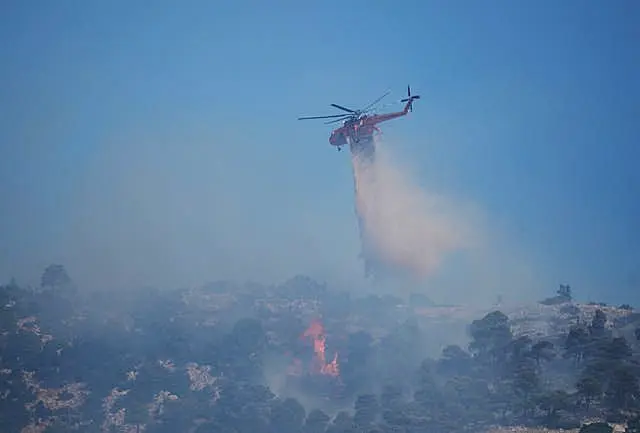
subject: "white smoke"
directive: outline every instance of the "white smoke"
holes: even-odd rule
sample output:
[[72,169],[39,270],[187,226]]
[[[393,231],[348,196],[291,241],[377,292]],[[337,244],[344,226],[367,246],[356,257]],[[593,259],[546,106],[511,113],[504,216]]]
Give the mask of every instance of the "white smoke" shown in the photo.
[[376,140],[376,155],[373,161],[356,155],[352,157],[355,187],[356,209],[361,225],[361,232],[364,255],[375,256],[378,261],[392,268],[406,271],[414,277],[422,278],[433,274],[441,265],[448,254],[473,246],[473,238],[470,228],[453,204],[443,196],[422,189],[411,179],[408,170],[394,162],[380,141]]

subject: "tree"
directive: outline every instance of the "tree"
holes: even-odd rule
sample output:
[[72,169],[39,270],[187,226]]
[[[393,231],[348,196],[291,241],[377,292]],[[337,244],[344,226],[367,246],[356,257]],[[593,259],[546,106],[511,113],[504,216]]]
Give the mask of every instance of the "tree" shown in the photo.
[[50,264],[44,271],[41,277],[41,288],[51,288],[53,289],[63,287],[67,287],[71,285],[72,281],[63,265],[55,264]]
[[22,372],[18,369],[13,369],[10,373],[5,374],[0,373],[0,392],[7,395],[4,397],[0,396],[0,431],[5,432],[20,432],[23,427],[29,422],[29,414],[25,406],[32,398],[31,392],[27,389],[22,377]]
[[636,416],[627,421],[627,427],[625,433],[640,433],[640,416]]
[[583,326],[573,326],[570,330],[565,339],[565,356],[571,357],[576,365],[580,365],[584,359],[590,339],[588,332]]
[[555,356],[555,349],[554,344],[546,340],[542,340],[537,342],[532,346],[531,351],[531,355],[536,362],[537,365],[540,366],[542,361],[550,362]]
[[613,428],[608,423],[600,422],[594,422],[596,423],[585,424],[580,428],[579,433],[613,433]]
[[245,318],[237,321],[230,334],[226,337],[221,349],[224,354],[224,361],[225,367],[236,380],[247,381],[257,380],[262,375],[262,359],[267,343],[267,339],[265,331],[261,324],[258,320],[250,318]]
[[593,338],[597,338],[604,337],[606,329],[607,317],[605,313],[600,309],[596,309],[594,316],[589,327],[589,332]]
[[452,413],[464,424],[475,421],[487,419],[487,414],[492,413],[492,409],[489,404],[491,393],[487,381],[466,376],[455,376],[448,379],[444,385],[442,390],[443,398],[447,405],[447,411]]
[[633,352],[627,341],[624,337],[617,337],[612,339],[609,343],[604,346],[604,353],[601,355],[612,361],[616,362],[620,362],[628,360],[633,356]]
[[375,421],[380,409],[376,395],[372,394],[364,394],[357,397],[354,406],[355,411],[354,416],[354,422],[356,426],[363,427],[369,426]]
[[532,348],[533,342],[530,337],[526,336],[521,336],[516,339],[512,340],[508,345],[509,352],[508,354],[510,359],[513,364],[518,364],[522,361],[532,358]]
[[491,365],[496,366],[498,362],[504,358],[504,350],[511,341],[513,337],[509,324],[508,317],[503,313],[499,311],[495,311],[486,315],[482,319],[473,321],[468,329],[472,339],[469,345],[469,350],[482,360],[487,360]]
[[603,386],[601,382],[598,378],[593,376],[584,375],[577,381],[576,386],[577,392],[587,409],[588,410],[591,406],[593,402],[598,400],[602,396],[603,390]]
[[560,284],[560,286],[557,292],[558,295],[563,301],[568,302],[572,300],[572,294],[570,285],[568,285]]
[[640,387],[638,382],[638,378],[634,373],[630,366],[626,365],[619,366],[612,372],[610,381],[606,391],[606,395],[611,404],[611,407],[620,410],[628,410],[631,402],[639,397],[640,397]]
[[458,375],[460,374],[465,375],[469,373],[473,364],[470,354],[457,345],[448,345],[443,349],[441,357],[438,363],[438,372],[445,375]]
[[430,410],[438,406],[439,402],[441,399],[441,395],[431,363],[426,360],[425,359],[420,366],[417,373],[417,383],[415,384],[417,389],[414,393],[414,400],[419,406],[425,410]]
[[383,386],[380,396],[380,404],[382,408],[389,409],[393,410],[401,406],[403,402],[403,398],[402,389],[400,386],[393,384],[387,384]]
[[369,365],[371,358],[373,339],[370,334],[364,331],[349,334],[347,342],[346,362],[341,363],[341,375],[346,387],[346,392],[350,395],[363,386],[367,381],[370,372]]
[[[125,408],[124,420],[130,429],[154,433],[185,431],[200,433],[278,432],[285,433],[400,433],[460,431],[483,431],[490,425],[527,421],[558,428],[588,415],[622,423],[640,409],[639,348],[627,334],[628,326],[636,323],[633,315],[625,322],[608,319],[602,310],[598,310],[590,323],[541,340],[512,334],[508,316],[497,310],[469,324],[469,348],[447,345],[437,360],[429,356],[421,343],[426,340],[416,322],[406,321],[378,341],[365,331],[346,335],[349,324],[344,318],[350,307],[336,315],[332,308],[321,307],[329,326],[344,337],[330,340],[329,358],[335,349],[340,353],[340,378],[316,374],[279,381],[279,398],[265,384],[263,360],[295,349],[307,314],[287,307],[289,298],[265,289],[264,305],[285,307],[264,309],[258,321],[249,309],[259,292],[230,287],[215,296],[238,290],[229,297],[237,301],[232,311],[214,312],[194,304],[191,292],[147,290],[126,294],[125,307],[65,295],[61,290],[26,291],[13,284],[0,287],[0,431],[16,432],[38,417],[50,422],[47,432],[67,431],[72,428],[98,433],[104,405],[114,388],[129,391],[108,410],[112,413]],[[61,388],[72,382],[82,382],[90,392],[78,410],[53,410],[49,404],[24,405],[54,395],[43,388]],[[372,297],[363,303],[355,300],[352,305],[374,305],[374,314],[363,307],[363,327],[392,310],[395,299]],[[297,400],[284,396],[305,395],[294,387],[311,382],[315,390],[328,389],[340,391],[324,401],[311,397],[309,414]],[[332,292],[311,289],[285,291],[320,302],[333,297]],[[342,411],[331,423],[329,412],[348,404],[342,389],[350,383],[354,416]],[[583,426],[583,432],[612,431],[604,424]],[[51,268],[43,286],[56,286],[55,269]],[[627,433],[639,433],[640,421],[630,419]],[[219,327],[200,326],[204,320],[215,314]],[[168,397],[163,407],[150,406],[156,396]],[[58,401],[72,399],[72,393],[58,395]],[[305,345],[305,356],[313,357],[313,351]],[[572,409],[585,405],[589,413]],[[561,313],[558,322],[566,322],[566,314]],[[580,361],[577,370],[570,360]],[[573,384],[577,392],[568,394]],[[36,383],[44,392],[32,388]]]
[[273,430],[282,433],[298,433],[302,428],[305,421],[306,415],[304,407],[294,398],[287,398],[284,400],[276,400],[271,412],[271,426]]
[[389,334],[383,337],[378,345],[377,355],[379,360],[385,360],[377,365],[377,373],[374,377],[384,383],[393,383],[403,387],[409,386],[413,383],[416,366],[420,365],[424,358],[424,353],[419,344],[417,348],[416,342],[420,341],[424,341],[424,337],[419,328],[414,322],[406,321],[399,326],[394,328]]
[[560,284],[559,288],[556,292],[556,296],[544,299],[544,300],[540,302],[544,305],[555,305],[564,303],[568,303],[572,301],[572,294],[570,285]]
[[9,334],[15,332],[17,328],[18,313],[16,310],[16,305],[22,294],[20,289],[15,286],[9,285],[5,286],[0,286],[0,329]]
[[329,416],[321,410],[317,409],[313,409],[307,416],[304,426],[304,433],[324,433],[327,427],[330,420]]
[[569,394],[563,390],[558,390],[546,393],[541,396],[538,403],[540,408],[546,412],[546,415],[549,421],[557,417],[557,412],[561,410],[566,410],[570,408],[571,404],[571,399]]
[[531,398],[538,389],[540,385],[540,379],[534,367],[528,363],[522,361],[516,368],[513,380],[513,388],[517,395],[519,395],[525,404],[525,410],[533,409],[529,406]]

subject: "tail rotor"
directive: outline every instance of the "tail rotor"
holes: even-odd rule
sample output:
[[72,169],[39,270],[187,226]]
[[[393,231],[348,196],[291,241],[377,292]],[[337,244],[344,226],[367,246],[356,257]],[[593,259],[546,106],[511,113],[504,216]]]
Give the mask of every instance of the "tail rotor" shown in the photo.
[[407,98],[402,99],[401,102],[409,102],[409,111],[413,112],[412,111],[413,103],[413,100],[420,99],[420,95],[416,95],[412,96],[411,94],[410,87],[408,84],[407,91]]

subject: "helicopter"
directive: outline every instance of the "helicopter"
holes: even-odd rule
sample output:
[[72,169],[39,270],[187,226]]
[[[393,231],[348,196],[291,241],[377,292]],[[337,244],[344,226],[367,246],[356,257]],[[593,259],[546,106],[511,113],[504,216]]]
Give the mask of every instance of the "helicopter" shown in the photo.
[[373,138],[375,133],[382,133],[376,124],[404,116],[413,109],[413,100],[420,99],[420,95],[411,95],[411,91],[410,86],[407,86],[407,97],[399,101],[406,103],[402,111],[382,114],[369,114],[373,106],[379,102],[391,92],[388,91],[361,110],[355,110],[336,104],[329,104],[332,106],[345,112],[346,113],[323,116],[315,116],[299,117],[298,120],[323,119],[334,118],[334,120],[326,121],[325,125],[342,121],[343,125],[331,132],[329,139],[329,143],[340,151],[341,147],[348,144],[353,155],[360,150],[372,151]]

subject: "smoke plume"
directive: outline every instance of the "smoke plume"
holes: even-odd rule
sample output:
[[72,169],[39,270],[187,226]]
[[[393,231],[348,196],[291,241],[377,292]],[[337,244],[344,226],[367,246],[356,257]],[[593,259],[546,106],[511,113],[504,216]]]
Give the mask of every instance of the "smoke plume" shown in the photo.
[[352,157],[355,189],[356,211],[360,225],[362,245],[362,253],[369,265],[373,262],[395,271],[408,272],[414,277],[423,278],[435,272],[449,253],[470,246],[471,236],[467,226],[444,197],[421,189],[410,177],[406,169],[397,164],[385,150],[381,141],[375,140],[376,154],[375,159],[368,159],[356,153]]

